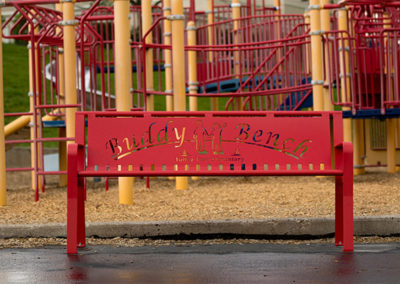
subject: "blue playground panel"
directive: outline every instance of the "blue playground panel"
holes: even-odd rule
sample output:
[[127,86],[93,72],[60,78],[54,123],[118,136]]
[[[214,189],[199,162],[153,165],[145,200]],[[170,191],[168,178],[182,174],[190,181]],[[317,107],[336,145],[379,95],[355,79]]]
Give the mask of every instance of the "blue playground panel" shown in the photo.
[[[198,93],[216,93],[218,92],[218,85],[219,87],[219,91],[222,92],[234,92],[238,90],[240,86],[240,79],[230,79],[222,81],[221,81],[217,83],[213,83],[207,84],[205,88],[205,92],[204,92],[204,88],[203,86],[199,86]],[[258,84],[263,78],[263,76],[258,77],[257,75],[256,79],[255,84]],[[243,83],[249,78],[244,76],[241,80],[242,84]],[[249,84],[252,84],[252,80],[250,80]],[[188,92],[188,88],[186,88],[186,92]]]
[[[65,120],[57,120],[53,121],[42,121],[43,127],[48,128],[65,128],[66,126]],[[86,127],[87,125],[87,120],[85,123]]]
[[[163,65],[153,65],[153,71],[165,71],[165,66]],[[104,72],[107,73],[114,73],[115,71],[115,70],[114,66],[110,66],[108,69],[108,66],[105,66],[104,68]],[[132,67],[132,72],[137,72],[137,66],[135,65],[133,66]],[[98,66],[96,66],[96,71],[97,73],[101,73],[101,68]]]
[[364,119],[371,118],[375,118],[380,119],[400,117],[400,108],[395,108],[391,109],[385,109],[385,114],[382,114],[381,109],[360,110],[356,111],[356,112],[354,115],[352,111],[343,111],[343,118]]
[[54,121],[43,121],[43,127],[48,128],[61,128],[66,127],[65,120],[56,120]]

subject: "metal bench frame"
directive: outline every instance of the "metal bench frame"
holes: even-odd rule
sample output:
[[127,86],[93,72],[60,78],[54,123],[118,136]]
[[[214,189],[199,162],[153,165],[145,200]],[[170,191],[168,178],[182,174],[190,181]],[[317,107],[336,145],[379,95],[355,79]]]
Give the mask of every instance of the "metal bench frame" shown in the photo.
[[67,254],[76,254],[78,247],[85,247],[85,178],[98,176],[109,177],[136,176],[335,176],[335,245],[343,245],[343,251],[353,251],[353,162],[352,143],[343,141],[342,112],[76,112],[76,132],[75,143],[68,144],[68,191],[67,220]]

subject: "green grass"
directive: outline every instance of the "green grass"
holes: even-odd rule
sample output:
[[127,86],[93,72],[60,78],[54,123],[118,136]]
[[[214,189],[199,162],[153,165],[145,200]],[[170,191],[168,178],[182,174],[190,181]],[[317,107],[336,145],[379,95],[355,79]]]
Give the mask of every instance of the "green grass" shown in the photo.
[[[4,78],[3,76],[4,84],[4,109],[5,113],[25,112],[29,112],[29,99],[28,95],[29,87],[29,72],[28,53],[29,51],[25,45],[15,44],[3,44],[3,62]],[[57,129],[45,128],[44,131],[44,137],[55,137],[57,133]],[[47,142],[43,145],[46,147],[56,147],[58,143],[54,142]],[[15,117],[5,117],[5,125],[17,118]],[[29,146],[25,143],[19,146]]]
[[[29,99],[28,95],[29,85],[28,58],[28,50],[26,46],[13,44],[3,44],[3,50],[4,96],[4,109],[5,113],[16,112],[29,112]],[[8,117],[4,120],[6,124],[15,118]]]

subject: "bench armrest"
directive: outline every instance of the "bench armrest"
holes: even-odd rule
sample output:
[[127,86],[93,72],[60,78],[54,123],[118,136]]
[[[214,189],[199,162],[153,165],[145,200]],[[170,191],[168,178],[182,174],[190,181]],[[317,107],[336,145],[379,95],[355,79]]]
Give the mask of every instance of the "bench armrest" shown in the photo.
[[336,169],[340,169],[343,171],[353,170],[353,147],[351,142],[342,142],[334,146],[335,156],[335,167]]
[[[83,171],[85,168],[85,146],[77,144],[78,143],[72,143],[67,145],[67,161],[68,181],[68,185],[71,184],[76,184],[80,186],[82,182],[84,183],[84,180],[78,178],[79,176],[79,172]],[[85,188],[85,183],[81,185]]]

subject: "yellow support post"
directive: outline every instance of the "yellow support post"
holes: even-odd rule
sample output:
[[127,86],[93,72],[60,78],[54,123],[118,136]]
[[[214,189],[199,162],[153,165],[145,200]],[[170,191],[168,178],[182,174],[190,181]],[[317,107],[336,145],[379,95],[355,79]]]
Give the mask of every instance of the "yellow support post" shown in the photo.
[[[33,85],[33,62],[32,64],[33,59],[32,52],[31,47],[32,49],[31,41],[29,41],[28,46],[28,57],[29,63],[28,61],[29,75],[29,94],[28,92],[29,100],[29,109],[32,114],[34,110]],[[17,127],[19,130],[19,125],[26,122],[26,118],[29,118],[28,125],[30,122],[30,139],[33,140],[34,138],[34,121],[33,116],[22,116],[15,120],[9,125],[5,126],[14,131]],[[36,147],[33,142],[30,144],[31,154],[31,168],[33,169],[35,166]],[[35,189],[35,174],[33,170],[31,173],[31,186],[34,191]]]
[[[341,85],[341,93],[342,101],[350,102],[350,79],[347,75],[349,74],[349,54],[348,50],[349,48],[349,44],[348,40],[344,40],[344,46],[340,46],[340,55],[339,53],[340,63]],[[344,31],[348,31],[347,12],[347,8],[343,7],[344,8],[339,8],[338,14],[338,18],[339,22],[338,24],[339,30]],[[345,142],[352,142],[352,119],[348,118],[343,119],[343,132],[344,136],[343,137]],[[350,110],[350,107],[343,107],[343,110]],[[345,66],[343,66],[343,58],[344,60]]]
[[386,120],[387,136],[387,172],[390,173],[395,173],[396,171],[396,147],[395,142],[396,136],[395,138],[396,119],[392,118],[387,118]]
[[[58,93],[59,97],[59,101],[58,103],[62,105],[65,104],[65,92],[64,69],[64,58],[63,49],[59,47],[58,52],[58,60],[59,88]],[[67,144],[65,141],[61,141],[58,145],[59,167],[59,171],[67,171]],[[63,187],[67,185],[67,175],[59,175],[59,186]],[[66,137],[66,128],[58,128],[59,137]],[[56,4],[56,10],[62,12],[62,4]],[[65,109],[59,109],[61,114],[65,113]],[[61,32],[59,27],[56,30],[57,33]]]
[[[330,59],[327,47],[324,51],[325,51],[325,72],[326,76],[323,89],[323,94],[324,110],[328,111],[332,111],[334,110],[332,102],[330,97],[329,90],[329,73],[328,64]],[[324,5],[329,4],[329,0],[320,0],[321,10],[320,9],[321,29],[322,31],[327,32],[331,30],[330,23],[330,10],[328,9],[323,9]]]
[[[188,76],[189,84],[189,94],[197,94],[198,90],[197,71],[197,56],[196,51],[192,50],[193,51],[188,51],[188,70],[189,78]],[[195,22],[191,21],[187,23],[187,28],[188,46],[190,47],[196,45],[196,31]],[[197,111],[198,109],[197,96],[189,96],[189,107],[190,111]]]
[[[196,51],[192,50],[193,51],[188,51],[188,70],[189,78],[188,76],[189,84],[189,94],[198,94],[197,67],[197,55]],[[196,27],[194,22],[190,21],[187,25],[188,46],[196,46]],[[189,107],[190,111],[198,111],[198,101],[196,96],[189,96]],[[198,180],[198,176],[193,176],[191,180]]]
[[364,174],[365,172],[365,165],[364,161],[365,151],[365,145],[364,124],[364,120],[362,119],[355,119],[353,120],[354,142],[353,140],[354,148],[354,175]]
[[[64,82],[65,100],[65,104],[70,105],[77,104],[76,71],[76,49],[75,30],[75,26],[78,22],[75,20],[74,7],[75,6],[74,1],[61,1],[62,5],[63,17],[63,49],[65,61],[64,62]],[[65,112],[66,122],[66,136],[70,138],[75,138],[75,114],[78,108],[66,108]],[[67,144],[72,142],[68,141]]]
[[[274,0],[274,4],[273,2],[274,8],[275,10],[274,11],[276,27],[275,31],[276,33],[276,38],[273,39],[275,40],[279,40],[281,36],[281,25],[280,21],[281,9],[281,1],[279,0]],[[281,50],[278,49],[277,54],[277,59],[280,60],[281,56]]]
[[[63,29],[63,45],[65,60],[64,66],[65,68],[65,103],[69,105],[72,104],[77,104],[76,77],[76,48],[75,31],[74,26],[78,23],[75,21],[74,10],[74,1],[63,1],[63,23],[62,21]],[[66,108],[66,135],[71,138],[75,137],[75,114],[78,108]]]
[[[131,80],[131,74],[132,70],[131,65],[130,35],[129,10],[129,0],[114,0],[114,19],[115,49],[114,53],[115,61],[115,82],[116,104],[116,111],[129,111],[132,107],[132,99],[130,94]],[[119,203],[122,204],[133,205],[133,188],[134,178],[130,177],[118,177],[119,189]]]
[[[364,120],[360,119],[357,119],[353,120],[353,143],[354,155],[353,153],[354,161],[354,175],[364,174],[365,172],[365,162],[364,158],[366,153],[365,152],[365,131]],[[348,58],[349,54],[345,59],[346,61],[346,65],[348,65]],[[346,79],[349,84],[350,80]]]
[[[400,147],[400,119],[398,118],[396,119],[397,123],[396,121],[397,127],[397,147]],[[396,166],[396,171],[400,171],[400,166]]]
[[[208,45],[214,45],[215,41],[215,35],[214,31],[215,27],[213,26],[214,22],[214,0],[208,0],[206,14],[207,12],[207,24],[209,25],[207,29],[208,37]],[[210,100],[211,104],[211,110],[216,111],[218,110],[218,98],[213,96]],[[213,56],[214,56],[212,51],[209,51],[209,62],[212,66],[214,60]]]
[[[234,44],[239,44],[240,42],[240,36],[239,32],[240,26],[240,21],[237,19],[240,19],[241,15],[240,11],[241,7],[241,5],[240,0],[232,0],[231,7],[232,7],[232,11],[233,27],[233,38]],[[236,74],[240,74],[240,55],[238,50],[234,51],[234,73]],[[238,110],[241,110],[242,106],[242,101],[244,100],[240,96],[237,100],[239,108]],[[234,78],[239,79],[238,75]]]
[[[273,2],[275,19],[274,19],[276,26],[274,30],[275,35],[274,40],[280,40],[281,36],[281,20],[280,22],[281,16],[280,18],[281,12],[281,1],[279,0],[274,0]],[[282,79],[283,68],[282,64],[278,66],[278,72],[277,81],[278,87],[276,88],[280,88]],[[277,48],[276,57],[276,62],[280,61],[282,57],[283,49],[279,48]],[[279,94],[276,96],[278,101],[278,105],[282,105],[284,101],[284,98],[283,94]]]
[[[307,42],[306,47],[306,54],[305,52],[306,60],[306,72],[307,74],[311,73],[311,69],[310,62],[311,58],[310,51],[310,46]],[[310,19],[309,8],[307,8],[304,14],[304,21],[306,25],[309,25],[310,23]]]
[[[183,0],[171,0],[172,13],[168,19],[172,21],[172,47],[173,71],[173,83],[174,105],[174,111],[186,111],[185,79],[185,70],[184,29]],[[183,190],[188,190],[188,177],[176,177],[176,189]]]
[[312,74],[313,96],[313,111],[319,111],[323,110],[324,105],[323,100],[323,83],[324,85],[323,77],[322,64],[323,60],[322,51],[322,34],[320,22],[320,9],[319,0],[310,0],[310,4],[309,8],[311,29],[311,48],[313,53],[312,60]]
[[[145,58],[146,72],[146,91],[154,91],[153,65],[153,48],[146,48]],[[144,35],[150,28],[152,24],[152,11],[151,0],[142,0],[141,4],[142,10],[141,8],[142,20],[142,35]],[[146,111],[154,111],[154,95],[147,95],[146,100]],[[152,44],[152,33],[149,33],[146,38],[145,41],[146,44]]]
[[[39,104],[38,90],[39,82],[39,75],[37,70],[39,62],[37,47],[39,46],[35,45],[35,50],[32,49],[33,44],[30,40],[27,47],[28,48],[29,84],[29,94],[28,92],[30,107],[30,112],[34,114],[34,107]],[[36,146],[33,141],[30,146],[31,150],[31,167],[35,170],[36,164],[35,160],[37,159],[37,166],[40,170],[42,161],[41,156],[41,149],[40,144]],[[29,116],[30,130],[30,139],[34,140],[36,131],[36,138],[41,138],[41,134],[39,131],[39,127],[35,126],[34,119],[35,121],[34,115]],[[38,176],[36,181],[35,174],[34,170],[31,173],[32,189],[35,190],[36,186],[36,182],[38,182],[38,190],[42,189],[43,176]],[[25,120],[22,117],[14,121],[17,124],[10,124],[13,126],[17,125]],[[36,122],[39,123],[40,119],[39,115],[36,116]],[[35,28],[34,34],[38,34],[38,28]],[[36,101],[35,103],[34,96],[35,91],[36,93]],[[36,69],[33,68],[34,64],[32,63],[35,62]],[[36,86],[36,90],[34,90],[34,83]],[[32,21],[34,22],[37,20],[33,19]],[[28,28],[31,30],[31,27]]]
[[[165,62],[164,67],[165,65],[165,88],[166,92],[172,94],[166,96],[166,111],[173,111],[172,80],[172,72],[171,67],[172,69],[171,58],[171,50],[165,48],[164,52]],[[164,25],[164,45],[171,45],[171,22],[168,20],[163,21]],[[163,0],[163,6],[164,16],[166,17],[170,16],[171,12],[171,0]]]
[[[3,64],[2,57],[3,59],[2,46],[2,32],[0,32],[0,129],[4,133],[0,133],[0,206],[4,206],[7,204],[6,191],[6,168],[5,147],[4,124],[4,102],[3,79]],[[0,2],[0,31],[2,31],[2,21],[1,17],[2,13],[2,6],[3,2]]]
[[274,5],[273,3],[274,7],[275,11],[274,10],[274,15],[280,16],[281,14],[281,0],[274,0]]
[[[165,48],[164,52],[165,60],[164,68],[165,66],[165,92],[172,94],[166,96],[166,111],[174,111],[173,99],[172,72],[172,65],[171,50]],[[172,37],[171,28],[171,22],[168,20],[163,21],[164,25],[164,45],[171,45],[171,35]],[[163,0],[163,6],[164,16],[168,18],[171,14],[171,0]],[[170,180],[175,180],[175,177],[169,177]]]
[[[396,137],[395,133],[396,129],[396,120],[392,118],[386,118],[387,142],[387,173],[396,173]],[[389,92],[387,98],[388,96],[389,102],[393,100],[393,83],[391,79],[393,71],[392,64],[392,56],[390,53],[388,58],[385,56],[385,63],[386,69],[385,67],[386,78],[388,78],[390,86],[386,91]],[[387,13],[384,13],[385,18],[384,23],[384,29],[391,29],[391,22],[389,17]],[[386,52],[393,49],[390,46],[390,41],[386,39],[384,43]]]

